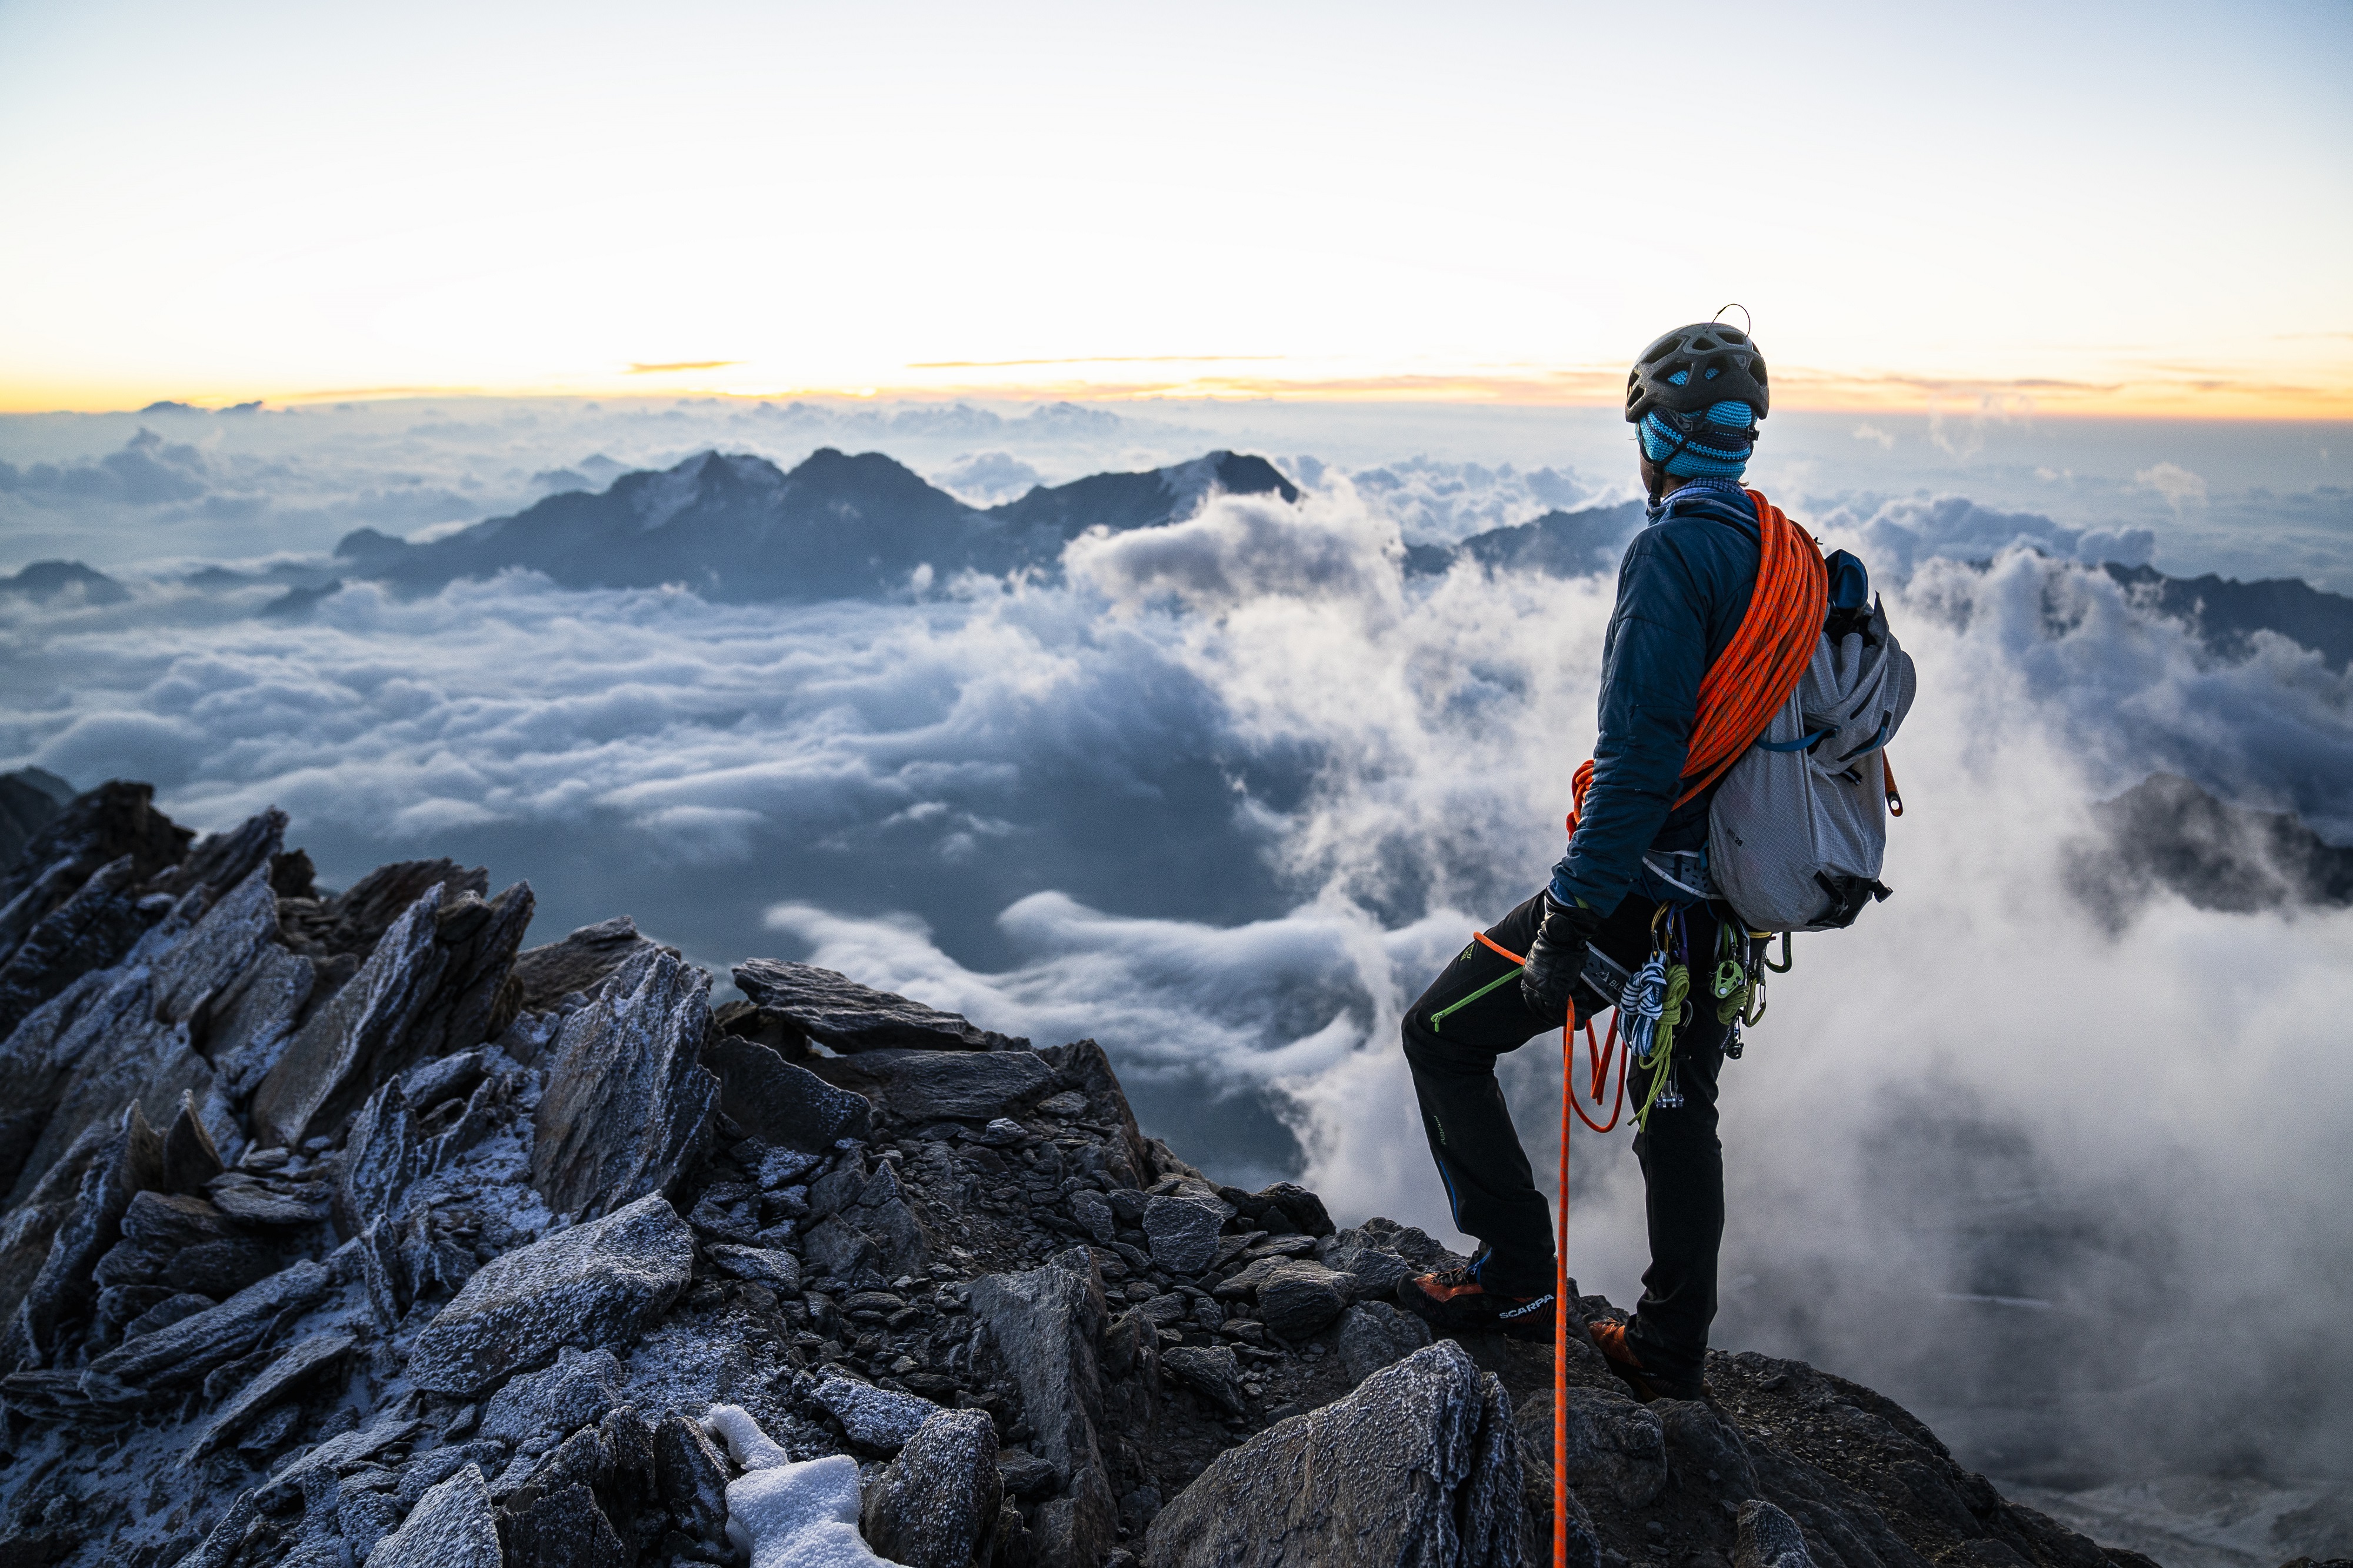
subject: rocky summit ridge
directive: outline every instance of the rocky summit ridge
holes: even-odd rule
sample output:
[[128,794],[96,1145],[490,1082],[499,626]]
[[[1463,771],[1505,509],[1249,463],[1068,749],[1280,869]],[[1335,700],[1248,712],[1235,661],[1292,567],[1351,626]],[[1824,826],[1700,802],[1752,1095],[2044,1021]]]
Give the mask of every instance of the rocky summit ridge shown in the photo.
[[[11,1188],[0,1228],[0,1565],[342,1566],[906,1563],[910,1568],[1543,1563],[1552,1537],[1550,1354],[1504,1341],[1436,1342],[1389,1298],[1408,1273],[1457,1260],[1424,1233],[1377,1218],[1339,1228],[1319,1195],[1282,1182],[1251,1193],[1219,1184],[1138,1128],[1106,1053],[1092,1040],[1039,1047],[812,965],[754,958],[733,972],[743,999],[711,1006],[711,976],[620,918],[526,947],[532,892],[446,860],[399,862],[328,893],[274,811],[199,840],[155,810],[146,785],[109,783],[43,822],[0,879],[0,1184]],[[1708,1402],[1635,1404],[1581,1336],[1570,1348],[1569,1557],[1580,1568],[2125,1568],[2144,1563],[2010,1503],[1894,1403],[1824,1371],[1750,1353],[1712,1356]]]

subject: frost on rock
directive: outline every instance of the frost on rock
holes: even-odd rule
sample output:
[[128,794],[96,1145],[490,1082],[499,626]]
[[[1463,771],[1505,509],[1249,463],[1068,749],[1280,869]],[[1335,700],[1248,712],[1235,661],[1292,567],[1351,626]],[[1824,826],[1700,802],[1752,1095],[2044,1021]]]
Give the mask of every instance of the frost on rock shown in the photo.
[[1466,1542],[1475,1524],[1517,1505],[1518,1465],[1508,1405],[1492,1374],[1483,1377],[1461,1347],[1447,1340],[1376,1374],[1345,1399],[1280,1425],[1223,1455],[1154,1520],[1145,1559],[1152,1568],[1250,1563],[1424,1563],[1464,1568],[1517,1568],[1518,1531]]
[[863,1448],[893,1451],[908,1441],[940,1407],[920,1396],[882,1389],[842,1376],[830,1376],[817,1382],[808,1397],[838,1420],[851,1441]]
[[502,1557],[495,1514],[480,1468],[470,1464],[423,1494],[395,1533],[378,1542],[367,1560],[373,1568],[500,1568]]
[[532,1176],[552,1208],[564,1213],[609,1212],[652,1194],[675,1194],[691,1163],[701,1154],[720,1085],[699,1058],[709,1025],[708,974],[663,949],[649,947],[637,952],[611,976],[590,1004],[571,1016],[551,1048],[546,1087],[534,1118]]
[[[743,970],[755,999],[709,1012],[706,976],[619,919],[518,955],[531,894],[445,858],[395,863],[327,893],[271,811],[191,847],[138,785],[111,784],[59,811],[0,882],[0,1561],[66,1568],[396,1568],[900,1563],[913,1568],[1132,1568],[1379,1561],[1466,1568],[1539,1562],[1551,1528],[1549,1355],[1505,1340],[1459,1350],[1386,1303],[1402,1279],[1462,1262],[1424,1233],[1376,1217],[1336,1232],[1323,1198],[1296,1185],[1224,1186],[1138,1129],[1108,1056],[1090,1039],[1039,1050],[833,973],[754,961]],[[1803,1365],[1746,1353],[1709,1358],[1712,1402],[1636,1405],[1581,1336],[1567,1348],[1571,1563],[1735,1562],[1742,1568],[1968,1563],[2024,1568],[2146,1568],[2008,1504],[1892,1402]]]
[[538,1364],[565,1344],[588,1347],[626,1342],[661,1314],[687,1283],[692,1259],[692,1237],[665,1198],[654,1194],[596,1222],[565,1231],[500,1258],[478,1271],[417,1338],[410,1355],[409,1377],[420,1389],[468,1396],[488,1388],[512,1371]]

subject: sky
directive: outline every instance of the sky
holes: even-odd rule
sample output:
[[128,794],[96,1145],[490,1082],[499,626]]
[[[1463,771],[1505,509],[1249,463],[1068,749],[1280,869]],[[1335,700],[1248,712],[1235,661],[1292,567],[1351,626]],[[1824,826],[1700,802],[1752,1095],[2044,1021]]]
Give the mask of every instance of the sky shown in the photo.
[[169,6],[123,0],[58,8],[4,0],[0,38],[0,410],[137,408],[154,399],[285,402],[407,391],[1299,396],[1611,403],[1631,354],[1662,328],[1741,301],[1777,371],[1778,405],[2344,418],[2353,415],[2353,318],[2340,259],[2353,245],[2353,10],[2343,5],[1678,7],[1673,14],[1593,5],[499,5]]

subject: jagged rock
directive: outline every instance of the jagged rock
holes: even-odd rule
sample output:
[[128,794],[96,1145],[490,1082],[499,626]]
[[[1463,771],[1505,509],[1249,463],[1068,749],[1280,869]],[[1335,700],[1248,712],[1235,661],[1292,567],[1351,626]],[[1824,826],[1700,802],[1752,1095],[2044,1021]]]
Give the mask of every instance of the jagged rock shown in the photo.
[[401,1081],[402,1092],[414,1110],[420,1114],[428,1112],[442,1100],[470,1092],[487,1074],[484,1053],[479,1049],[469,1049],[424,1062],[409,1071]]
[[5,963],[30,931],[80,888],[100,868],[126,855],[131,858],[136,879],[142,882],[180,861],[194,832],[177,826],[153,807],[151,784],[111,780],[75,798],[33,834],[11,866],[0,867],[0,963]]
[[1105,1412],[1098,1345],[1106,1325],[1107,1308],[1092,1256],[1075,1247],[1041,1268],[1018,1273],[988,1275],[975,1282],[969,1295],[971,1313],[987,1326],[997,1356],[1015,1379],[1035,1431],[1035,1448],[1067,1479],[1065,1494],[1039,1506],[1033,1527],[1048,1561],[1100,1562],[1116,1540],[1116,1509],[1103,1456],[1101,1432]]
[[884,1049],[997,1051],[1027,1049],[1028,1042],[978,1028],[959,1016],[942,1012],[896,994],[867,988],[833,971],[808,964],[755,958],[733,968],[735,984],[756,1005],[781,1015],[812,1037],[839,1052],[858,1053]]
[[76,1209],[81,1180],[111,1141],[109,1129],[95,1125],[88,1129],[38,1180],[23,1201],[8,1211],[5,1229],[0,1229],[0,1331],[9,1337],[0,1341],[0,1368],[25,1349],[17,1342],[18,1310],[47,1263],[58,1230]]
[[1346,1278],[1306,1259],[1293,1259],[1276,1268],[1258,1289],[1257,1300],[1261,1317],[1271,1331],[1289,1340],[1302,1340],[1320,1331],[1339,1316],[1347,1305]]
[[866,1494],[861,1517],[864,1535],[880,1554],[907,1568],[968,1568],[978,1542],[997,1514],[1002,1500],[994,1425],[982,1411],[942,1411],[927,1419]]
[[510,1512],[506,1520],[504,1568],[625,1568],[630,1560],[617,1531],[597,1505],[590,1487],[576,1483],[537,1496],[519,1512]]
[[293,1040],[313,991],[322,987],[322,965],[273,944],[264,946],[250,967],[206,1008],[207,1048],[224,1089],[236,1100],[246,1100],[276,1067]]
[[835,1087],[804,1068],[792,1064],[765,1044],[721,1034],[703,1045],[702,1059],[720,1079],[720,1109],[751,1136],[786,1149],[816,1153],[827,1152],[842,1138],[863,1139],[871,1133],[871,1105],[863,1096]]
[[480,1467],[470,1464],[425,1493],[396,1531],[378,1542],[367,1560],[372,1568],[503,1568],[496,1515]]
[[584,1352],[566,1346],[559,1352],[557,1363],[543,1371],[512,1378],[491,1398],[480,1419],[480,1436],[518,1446],[543,1434],[561,1438],[600,1420],[621,1402],[622,1368],[611,1352],[602,1348]]
[[256,868],[218,900],[173,949],[156,962],[153,995],[157,1016],[176,1022],[196,1018],[209,1005],[216,993],[227,987],[252,963],[265,943],[279,933],[277,905],[265,866]]
[[332,1202],[339,1226],[346,1235],[355,1235],[378,1221],[396,1223],[402,1218],[408,1188],[426,1169],[422,1134],[400,1081],[385,1082],[363,1103],[347,1130],[343,1157],[338,1169]]
[[24,1299],[11,1337],[24,1354],[45,1358],[53,1351],[59,1327],[90,1309],[97,1292],[92,1275],[98,1263],[120,1240],[121,1220],[139,1193],[162,1180],[163,1144],[135,1103],[124,1108],[114,1135],[84,1172],[71,1213],[57,1229],[45,1261]]
[[231,985],[275,923],[266,884],[241,886],[205,910],[203,890],[189,893],[107,976],[104,994],[88,998],[72,1025],[50,1047],[51,1061],[69,1064],[69,1072],[43,1085],[49,1108],[24,1159],[17,1196],[91,1123],[116,1121],[126,1102],[136,1100],[151,1123],[169,1125],[185,1093],[205,1103],[216,1085],[212,1066],[193,1046],[192,1027],[206,1015],[210,997]]
[[780,1249],[722,1244],[705,1248],[717,1268],[732,1278],[765,1284],[786,1294],[797,1293],[801,1288],[800,1265],[791,1253]]
[[331,1206],[327,1201],[298,1197],[266,1186],[243,1173],[231,1172],[206,1185],[212,1202],[225,1216],[248,1227],[301,1227],[328,1217]]
[[122,1335],[124,1340],[156,1331],[216,1305],[211,1298],[193,1293],[168,1294],[124,1324]]
[[1461,1347],[1447,1340],[1375,1374],[1352,1394],[1305,1415],[1292,1417],[1223,1454],[1153,1520],[1145,1557],[1151,1568],[1221,1568],[1286,1563],[1421,1563],[1476,1568],[1517,1568],[1519,1466],[1507,1401],[1493,1374],[1482,1377]]
[[999,1448],[997,1457],[997,1466],[1005,1495],[1029,1500],[1044,1495],[1058,1486],[1060,1478],[1053,1465],[1047,1460],[1018,1448]]
[[[1515,1412],[1513,1419],[1520,1456],[1522,1493],[1528,1508],[1523,1557],[1528,1568],[1538,1568],[1550,1560],[1550,1533],[1554,1512],[1552,1393],[1548,1387],[1533,1394]],[[1603,1568],[1603,1548],[1590,1511],[1573,1486],[1563,1488],[1566,1568]]]
[[290,1146],[309,1136],[315,1118],[350,1079],[363,1075],[372,1086],[376,1077],[364,1069],[396,1054],[396,1044],[423,1008],[448,961],[434,941],[434,918],[442,905],[443,889],[437,881],[392,923],[353,980],[313,1013],[255,1094],[249,1114],[259,1141]]
[[1148,1238],[1153,1262],[1170,1272],[1189,1277],[1207,1269],[1217,1254],[1219,1232],[1226,1216],[1221,1206],[1212,1201],[1166,1194],[1152,1196],[1145,1205],[1141,1226]]
[[1376,1301],[1352,1306],[1343,1313],[1337,1341],[1339,1353],[1353,1383],[1360,1383],[1370,1374],[1408,1356],[1430,1342],[1430,1331],[1423,1319],[1385,1302]]
[[713,1542],[724,1539],[728,1519],[728,1466],[700,1425],[676,1415],[656,1424],[652,1442],[658,1491],[665,1507],[694,1537]]
[[1599,1389],[1570,1387],[1567,1402],[1567,1473],[1571,1485],[1582,1490],[1597,1487],[1628,1509],[1648,1505],[1664,1489],[1668,1476],[1664,1428],[1657,1412],[1621,1394]]
[[192,1464],[242,1431],[272,1405],[295,1393],[335,1369],[357,1343],[353,1335],[337,1331],[310,1335],[276,1358],[218,1412],[184,1458],[183,1463]]
[[1164,1350],[1160,1355],[1161,1365],[1171,1377],[1212,1401],[1230,1414],[1240,1415],[1246,1408],[1238,1358],[1229,1344],[1211,1347],[1178,1346]]
[[650,951],[668,951],[673,958],[681,955],[640,935],[629,916],[623,915],[575,930],[559,942],[522,951],[514,961],[513,973],[519,987],[521,1007],[534,1012],[553,1010],[573,993],[592,997],[609,977],[627,963]]
[[331,954],[364,955],[377,945],[395,921],[430,889],[439,887],[444,903],[453,901],[467,891],[484,898],[490,890],[487,868],[464,868],[447,858],[387,863],[374,869],[343,893],[322,901],[282,896],[281,910],[290,943],[321,957]]
[[84,974],[114,964],[147,929],[152,918],[141,906],[142,895],[132,858],[126,854],[94,872],[66,901],[35,925],[0,971],[0,1038],[5,1038],[31,1012]]
[[24,768],[0,774],[0,869],[13,866],[29,840],[75,797],[73,789],[63,780],[39,768]]
[[704,1145],[720,1085],[699,1059],[708,1024],[708,974],[662,949],[648,949],[628,961],[590,1005],[571,1016],[554,1046],[544,1090],[534,1118],[532,1181],[558,1213],[609,1212],[647,1195],[671,1194]]
[[1072,1215],[1099,1245],[1108,1245],[1116,1237],[1117,1218],[1108,1200],[1101,1194],[1090,1189],[1082,1189],[1071,1194],[1070,1204]]
[[812,1060],[810,1069],[828,1082],[872,1100],[877,1116],[892,1116],[906,1121],[982,1121],[1002,1116],[1045,1093],[1055,1080],[1052,1068],[1034,1052],[1012,1048],[983,1052],[872,1048],[853,1056]]
[[250,1114],[258,1137],[290,1146],[343,1121],[386,1079],[403,1072],[419,1058],[471,1047],[496,1034],[512,1014],[512,994],[504,984],[534,901],[528,883],[517,883],[487,903],[470,889],[452,894],[437,879],[390,924],[353,979],[312,1014],[255,1093]]
[[251,1351],[284,1314],[308,1308],[324,1298],[332,1284],[332,1270],[315,1262],[299,1261],[214,1307],[130,1341],[92,1361],[91,1369],[101,1375],[156,1386],[173,1386],[198,1381],[212,1370]]
[[1736,1540],[1733,1556],[1734,1568],[1812,1568],[1812,1561],[1801,1530],[1788,1515],[1771,1503],[1754,1497],[1739,1504],[1736,1518]]
[[839,1422],[851,1441],[870,1449],[893,1451],[908,1441],[941,1407],[920,1396],[878,1388],[841,1375],[822,1377],[810,1390],[808,1397]]
[[174,1290],[198,1293],[217,1299],[227,1297],[275,1273],[280,1261],[275,1249],[249,1237],[239,1237],[199,1244],[180,1250],[155,1277],[156,1285]]
[[284,831],[289,820],[285,813],[272,806],[226,831],[206,835],[195,842],[179,863],[156,874],[148,884],[150,891],[177,896],[201,886],[218,890],[237,887],[258,869],[267,875],[282,847]]
[[1656,1400],[1648,1408],[1659,1416],[1665,1440],[1669,1474],[1682,1478],[1682,1484],[1711,1491],[1725,1501],[1734,1505],[1760,1492],[1757,1471],[1736,1426],[1704,1402]]
[[1261,1205],[1279,1210],[1299,1234],[1316,1238],[1335,1235],[1335,1228],[1323,1202],[1318,1194],[1288,1182],[1270,1184],[1252,1196]]
[[225,1164],[211,1131],[196,1112],[193,1094],[184,1094],[178,1111],[164,1135],[162,1189],[167,1192],[192,1195],[202,1193],[209,1183],[224,1173]]
[[664,1310],[690,1281],[692,1258],[692,1237],[664,1197],[652,1194],[603,1218],[557,1234],[483,1266],[419,1335],[411,1352],[409,1377],[419,1389],[456,1395],[474,1395],[513,1371],[538,1364],[565,1344],[586,1347],[625,1343]]
[[[30,1156],[61,1096],[80,1052],[95,1042],[99,1032],[85,1026],[84,1018],[94,1011],[127,1014],[134,1005],[134,989],[111,970],[82,976],[37,1008],[0,1044],[0,1183],[15,1189],[5,1201],[9,1206],[25,1203],[35,1186],[49,1178],[43,1167],[28,1165]],[[13,1304],[0,1292],[0,1307],[13,1311]]]

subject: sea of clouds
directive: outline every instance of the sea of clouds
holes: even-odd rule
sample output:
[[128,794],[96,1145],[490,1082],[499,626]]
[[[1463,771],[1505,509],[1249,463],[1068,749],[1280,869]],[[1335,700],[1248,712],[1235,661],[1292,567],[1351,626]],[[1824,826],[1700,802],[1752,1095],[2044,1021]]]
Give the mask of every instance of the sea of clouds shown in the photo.
[[[1451,1234],[1394,1041],[1398,1013],[1477,925],[1528,895],[1557,855],[1568,773],[1589,751],[1609,581],[1403,569],[1403,548],[1625,492],[1547,447],[1534,466],[1472,448],[1412,459],[1284,458],[1309,499],[1219,498],[1187,521],[1073,543],[1054,585],[948,574],[898,603],[718,607],[681,591],[568,592],[521,573],[407,600],[354,583],[292,625],[258,616],[280,585],[191,586],[189,563],[315,555],[341,528],[463,521],[570,481],[534,466],[560,440],[585,482],[587,451],[628,467],[714,444],[700,426],[662,444],[660,411],[522,407],[429,422],[364,410],[314,451],[283,431],[229,444],[216,416],[149,416],[202,431],[77,455],[51,426],[14,427],[0,516],[19,552],[100,559],[133,589],[119,605],[0,598],[0,765],[152,779],[175,817],[209,828],[276,803],[333,883],[397,857],[449,853],[535,885],[543,939],[620,910],[716,969],[757,952],[804,957],[1040,1041],[1093,1036],[1112,1051],[1147,1127],[1227,1181],[1302,1175],[1346,1219],[1379,1212]],[[2353,1470],[2353,1362],[2337,1288],[2348,1277],[2353,911],[2216,915],[2163,896],[2130,911],[2084,908],[2066,872],[2091,805],[2163,768],[2353,840],[2353,679],[2275,637],[2221,660],[2081,562],[2137,555],[2194,570],[2197,532],[2125,508],[2028,510],[1994,478],[1985,498],[1822,489],[1806,520],[1873,563],[1922,696],[1893,749],[1910,811],[1891,831],[1890,900],[1847,932],[1807,938],[1724,1089],[1729,1220],[1720,1343],[1809,1355],[1919,1405],[1976,1464],[2060,1479],[2251,1464],[2277,1474]],[[819,411],[979,500],[1029,481],[1189,456],[1231,431],[1054,409],[998,413]],[[1573,1265],[1584,1287],[1630,1302],[1644,1262],[1639,1180],[1622,1132],[1575,1142]],[[1537,1168],[1557,1149],[1558,1040],[1537,1040],[1503,1064]],[[249,502],[243,521],[205,511],[231,492]],[[195,476],[182,494],[139,464]]]

